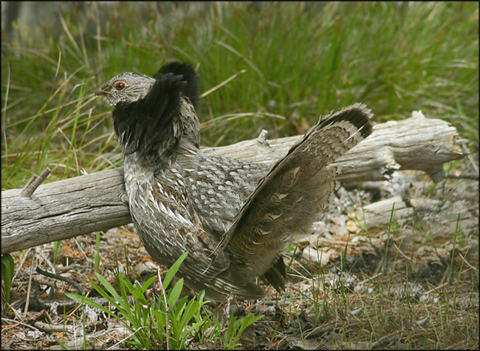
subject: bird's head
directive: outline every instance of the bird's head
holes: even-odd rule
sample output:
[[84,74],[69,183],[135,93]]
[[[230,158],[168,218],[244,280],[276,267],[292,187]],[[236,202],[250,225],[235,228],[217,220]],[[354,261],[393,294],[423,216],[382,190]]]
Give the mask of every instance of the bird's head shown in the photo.
[[112,106],[116,106],[120,103],[132,103],[144,98],[153,84],[155,83],[155,79],[142,74],[128,72],[126,73],[122,73],[114,77],[100,87],[94,94],[98,96],[103,96],[105,100]]
[[162,67],[158,73],[152,78],[142,74],[128,72],[120,74],[112,78],[98,89],[95,94],[103,97],[113,107],[112,116],[114,129],[125,155],[135,153],[140,157],[140,161],[145,165],[169,164],[172,156],[180,144],[180,139],[187,138],[197,148],[200,142],[199,129],[199,121],[193,105],[198,99],[198,83],[194,69],[190,65],[173,62]]

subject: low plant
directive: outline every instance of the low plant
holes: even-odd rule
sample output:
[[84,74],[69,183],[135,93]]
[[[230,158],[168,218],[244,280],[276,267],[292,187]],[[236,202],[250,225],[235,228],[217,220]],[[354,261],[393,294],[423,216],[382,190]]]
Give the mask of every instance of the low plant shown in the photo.
[[[169,270],[163,282],[162,293],[158,298],[148,302],[144,294],[154,281],[156,276],[151,277],[143,286],[139,284],[134,285],[120,273],[118,280],[121,296],[106,279],[99,274],[95,273],[97,278],[103,286],[105,290],[92,280],[90,280],[96,291],[106,299],[117,309],[117,314],[86,297],[71,293],[65,293],[68,297],[97,308],[117,319],[128,329],[132,332],[133,340],[126,341],[138,348],[147,349],[162,347],[173,349],[185,349],[188,336],[193,332],[199,330],[203,320],[198,321],[192,325],[188,326],[194,316],[199,314],[201,309],[208,301],[203,301],[204,293],[192,299],[187,304],[187,296],[178,301],[183,288],[183,278],[178,280],[174,286],[166,293],[174,276],[188,253],[184,253]],[[135,302],[132,306],[128,299],[130,293]]]
[[232,312],[230,319],[230,323],[224,334],[222,338],[223,343],[223,347],[227,350],[232,350],[236,347],[242,345],[238,341],[240,337],[247,327],[264,317],[264,315],[256,316],[250,314],[243,318],[237,318]]
[[14,261],[10,254],[4,254],[6,255],[2,255],[2,260],[1,258],[2,264],[1,271],[3,283],[4,283],[5,295],[5,302],[9,302],[10,301],[10,297],[11,285],[13,279],[14,273]]
[[[227,328],[223,328],[218,318],[213,318],[213,328],[208,332],[209,327],[212,323],[212,313],[203,307],[210,301],[204,299],[205,291],[200,292],[198,296],[190,299],[186,296],[180,299],[183,288],[184,280],[180,279],[171,288],[171,282],[188,253],[185,253],[172,265],[164,279],[159,296],[149,301],[145,298],[145,293],[155,280],[155,276],[148,279],[143,286],[139,284],[134,285],[119,272],[118,280],[120,295],[106,279],[99,274],[95,273],[103,288],[90,279],[91,283],[97,292],[106,299],[117,309],[116,313],[86,297],[72,293],[65,293],[70,298],[82,302],[99,309],[118,320],[128,329],[132,332],[133,339],[126,341],[136,347],[142,349],[162,348],[173,349],[186,349],[189,345],[189,341],[195,337],[202,342],[215,342],[220,338],[225,349],[232,349],[239,345],[238,340],[247,327],[263,317],[262,315],[256,317],[252,314],[242,318],[231,316],[231,322]],[[135,301],[133,305],[128,301],[128,295],[132,296]],[[170,286],[170,290],[165,292]]]

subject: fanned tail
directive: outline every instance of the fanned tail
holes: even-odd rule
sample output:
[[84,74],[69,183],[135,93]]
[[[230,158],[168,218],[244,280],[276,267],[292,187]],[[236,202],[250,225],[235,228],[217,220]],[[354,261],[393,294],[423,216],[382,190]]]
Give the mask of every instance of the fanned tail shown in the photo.
[[[275,164],[268,174],[260,181],[256,189],[246,201],[242,209],[235,218],[231,227],[222,237],[221,241],[214,253],[219,253],[228,247],[228,251],[244,253],[245,261],[252,276],[265,275],[268,279],[270,267],[277,254],[283,249],[292,235],[310,235],[312,221],[319,220],[319,214],[327,206],[329,197],[336,186],[335,177],[338,171],[336,167],[328,167],[336,160],[370,134],[373,130],[369,119],[373,116],[364,104],[357,103],[320,119],[305,135],[303,139],[291,148],[286,156]],[[277,273],[271,277],[278,281]]]

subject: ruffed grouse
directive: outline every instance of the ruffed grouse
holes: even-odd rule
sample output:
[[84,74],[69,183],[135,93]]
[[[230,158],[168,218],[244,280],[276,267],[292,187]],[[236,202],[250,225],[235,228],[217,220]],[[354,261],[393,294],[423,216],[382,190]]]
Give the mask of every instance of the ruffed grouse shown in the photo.
[[288,153],[272,167],[224,157],[207,157],[199,149],[199,122],[195,109],[198,98],[198,82],[193,68],[187,64],[171,63],[163,67],[153,78],[138,73],[123,73],[114,77],[98,89],[95,95],[102,95],[114,109],[112,113],[115,131],[123,150],[125,184],[131,215],[142,242],[153,259],[160,264],[171,266],[183,252],[190,252],[179,271],[188,286],[197,291],[205,289],[208,298],[220,301],[233,291],[238,299],[256,299],[264,296],[264,290],[255,283],[255,277],[261,277],[279,290],[284,288],[285,268],[280,253],[294,236],[311,234],[312,221],[318,220],[336,183],[334,178],[338,170],[330,164],[372,132],[370,109],[358,103],[320,119]]

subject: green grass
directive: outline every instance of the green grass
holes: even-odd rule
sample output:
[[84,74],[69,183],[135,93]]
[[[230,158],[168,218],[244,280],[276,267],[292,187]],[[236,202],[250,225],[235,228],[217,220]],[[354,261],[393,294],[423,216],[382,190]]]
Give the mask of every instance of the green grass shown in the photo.
[[22,187],[34,172],[39,173],[48,165],[54,170],[48,181],[79,175],[82,168],[89,172],[122,165],[109,116],[110,107],[101,101],[90,98],[96,89],[115,74],[126,71],[135,71],[152,76],[165,61],[177,60],[191,62],[200,73],[202,93],[242,71],[246,71],[202,99],[199,113],[202,119],[202,144],[207,146],[228,144],[257,136],[262,128],[269,130],[269,138],[301,134],[323,114],[361,100],[373,109],[376,122],[410,117],[412,110],[421,109],[427,117],[447,120],[456,126],[463,136],[471,140],[470,148],[478,146],[478,3],[360,3],[266,3],[259,5],[244,3],[190,3],[174,5],[167,11],[162,3],[142,3],[90,4],[63,6],[60,23],[46,22],[37,28],[29,28],[23,22],[9,37],[2,29],[2,189]]

